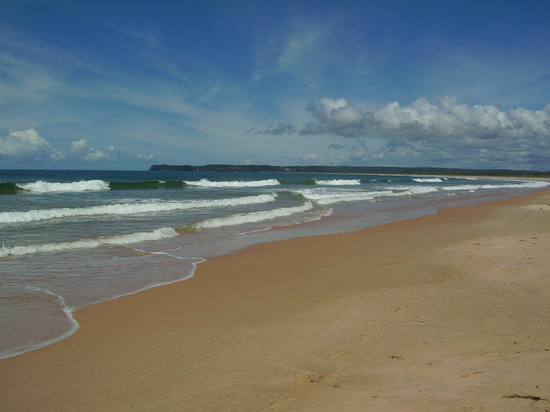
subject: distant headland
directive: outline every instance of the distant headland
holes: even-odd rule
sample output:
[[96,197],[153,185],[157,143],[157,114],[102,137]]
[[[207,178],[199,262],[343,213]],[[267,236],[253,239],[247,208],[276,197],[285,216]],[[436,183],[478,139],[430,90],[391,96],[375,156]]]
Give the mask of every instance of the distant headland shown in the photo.
[[502,169],[470,169],[450,168],[428,167],[394,167],[372,166],[283,166],[261,165],[243,165],[211,164],[199,166],[185,165],[163,165],[153,165],[148,169],[151,171],[188,171],[211,172],[264,172],[287,173],[322,173],[345,174],[397,174],[420,175],[445,175],[492,176],[534,178],[550,178],[550,171],[533,171]]

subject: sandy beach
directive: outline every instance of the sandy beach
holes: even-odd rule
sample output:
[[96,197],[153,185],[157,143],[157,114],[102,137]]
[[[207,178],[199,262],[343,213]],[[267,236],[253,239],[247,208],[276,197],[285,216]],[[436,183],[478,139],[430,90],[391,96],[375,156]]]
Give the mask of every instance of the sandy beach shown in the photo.
[[193,279],[93,306],[74,313],[81,327],[74,335],[54,345],[0,362],[0,409],[4,411],[471,411],[550,411],[550,189],[485,204],[447,209],[430,216],[368,228],[352,233],[301,238],[254,246],[233,254],[212,259],[200,265]]

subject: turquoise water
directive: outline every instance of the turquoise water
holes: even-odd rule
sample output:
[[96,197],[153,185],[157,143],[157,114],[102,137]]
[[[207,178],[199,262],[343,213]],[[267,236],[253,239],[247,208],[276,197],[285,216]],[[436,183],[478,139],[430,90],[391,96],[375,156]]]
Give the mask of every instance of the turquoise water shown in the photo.
[[158,285],[179,281],[192,276],[197,265],[205,259],[257,243],[299,236],[343,232],[434,212],[438,208],[471,203],[522,193],[548,185],[544,182],[408,176],[339,175],[276,173],[222,173],[184,172],[0,170],[0,320],[4,328],[0,341],[0,357],[8,357],[47,345],[73,333],[79,327],[72,317],[74,311],[87,306]]

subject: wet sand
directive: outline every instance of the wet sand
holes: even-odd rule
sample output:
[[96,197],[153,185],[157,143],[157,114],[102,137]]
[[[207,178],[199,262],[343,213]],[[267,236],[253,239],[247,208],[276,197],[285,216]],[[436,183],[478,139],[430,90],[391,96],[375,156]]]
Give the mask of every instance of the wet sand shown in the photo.
[[82,327],[70,338],[37,351],[0,361],[0,409],[7,411],[452,411],[474,410],[505,411],[550,411],[550,189],[533,194],[484,204],[447,209],[430,216],[369,228],[354,233],[309,237],[258,245],[230,255],[214,258],[199,266],[195,278],[94,306],[74,313]]

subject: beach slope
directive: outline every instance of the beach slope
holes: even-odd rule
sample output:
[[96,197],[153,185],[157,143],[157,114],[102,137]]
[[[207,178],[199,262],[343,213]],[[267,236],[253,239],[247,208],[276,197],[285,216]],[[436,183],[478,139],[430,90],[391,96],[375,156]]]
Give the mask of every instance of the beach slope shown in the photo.
[[531,194],[484,204],[447,209],[430,216],[364,229],[354,233],[302,238],[253,246],[240,252],[215,258],[200,265],[193,279],[93,306],[74,314],[82,328],[64,341],[20,356],[0,361],[0,409],[7,411],[251,411],[457,411],[470,410],[513,411],[550,410],[550,189]]

